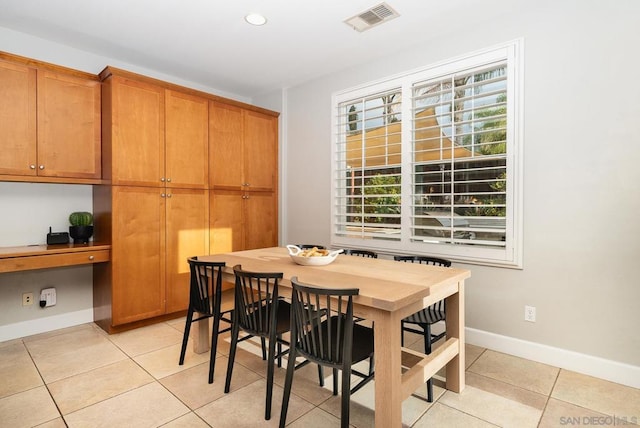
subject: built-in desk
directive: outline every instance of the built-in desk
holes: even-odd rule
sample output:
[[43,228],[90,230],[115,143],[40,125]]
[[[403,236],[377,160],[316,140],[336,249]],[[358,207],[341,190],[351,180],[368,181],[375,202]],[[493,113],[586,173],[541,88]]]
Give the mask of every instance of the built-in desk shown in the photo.
[[110,258],[110,251],[111,245],[98,243],[83,244],[40,245],[13,247],[0,247],[0,273],[49,268],[107,262]]

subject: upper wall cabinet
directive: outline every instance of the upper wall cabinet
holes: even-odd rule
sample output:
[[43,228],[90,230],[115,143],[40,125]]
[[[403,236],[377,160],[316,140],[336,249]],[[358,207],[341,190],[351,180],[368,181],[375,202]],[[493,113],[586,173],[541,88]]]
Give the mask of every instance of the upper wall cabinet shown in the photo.
[[210,118],[209,122],[210,154],[209,160],[210,172],[210,187],[215,188],[239,189],[251,191],[273,191],[277,186],[277,116],[267,114],[233,105],[212,101],[209,108]]
[[197,188],[202,189],[208,186],[208,100],[195,96],[186,94],[171,90],[165,90],[165,109],[166,113],[165,128],[165,173],[168,187]]
[[105,163],[104,178],[116,185],[129,185],[161,187],[196,188],[205,189],[208,184],[208,100],[164,88],[151,82],[130,77],[128,71],[124,77],[108,67],[102,74],[103,78],[103,156],[111,161]]
[[[0,174],[12,180],[37,181],[73,182],[77,179],[101,179],[100,134],[100,110],[101,102],[100,83],[95,76],[34,62],[15,57],[15,61],[0,60],[0,92],[2,96],[0,103]],[[14,58],[4,53],[0,58]]]

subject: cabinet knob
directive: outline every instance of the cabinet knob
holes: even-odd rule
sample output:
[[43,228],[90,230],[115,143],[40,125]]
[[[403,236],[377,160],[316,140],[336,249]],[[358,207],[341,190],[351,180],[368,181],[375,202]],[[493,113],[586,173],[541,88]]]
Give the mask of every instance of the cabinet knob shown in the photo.
[[44,170],[45,166],[44,165],[40,165],[39,168],[40,170]]
[[167,182],[171,182],[171,178],[167,178],[166,182],[167,180]]
[[33,164],[32,163],[29,167],[31,168],[29,169],[35,170],[36,168],[37,167]]
[[165,178],[163,177],[161,177],[160,181],[163,182],[165,182]]
[[161,196],[163,198],[166,196],[165,193],[162,193]]
[[90,260],[94,260],[95,257],[92,255],[91,255],[87,258]]
[[172,194],[167,194],[167,196],[166,194],[167,198],[171,198],[172,196]]

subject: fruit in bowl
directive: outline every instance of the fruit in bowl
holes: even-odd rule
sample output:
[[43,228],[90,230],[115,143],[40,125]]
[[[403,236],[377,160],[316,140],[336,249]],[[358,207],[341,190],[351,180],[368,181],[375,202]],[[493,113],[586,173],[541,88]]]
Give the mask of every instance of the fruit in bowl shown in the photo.
[[290,257],[296,264],[307,266],[318,266],[327,265],[333,262],[336,258],[343,251],[342,249],[331,251],[314,247],[310,249],[302,249],[294,245],[287,245]]

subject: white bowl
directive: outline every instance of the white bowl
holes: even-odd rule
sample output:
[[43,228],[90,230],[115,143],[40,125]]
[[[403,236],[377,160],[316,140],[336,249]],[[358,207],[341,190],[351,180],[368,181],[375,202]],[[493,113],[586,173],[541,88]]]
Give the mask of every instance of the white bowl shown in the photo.
[[305,266],[320,266],[327,265],[333,262],[336,258],[343,250],[341,249],[329,252],[328,256],[316,256],[306,257],[298,255],[305,251],[294,245],[287,245],[287,249],[292,260],[297,264]]

